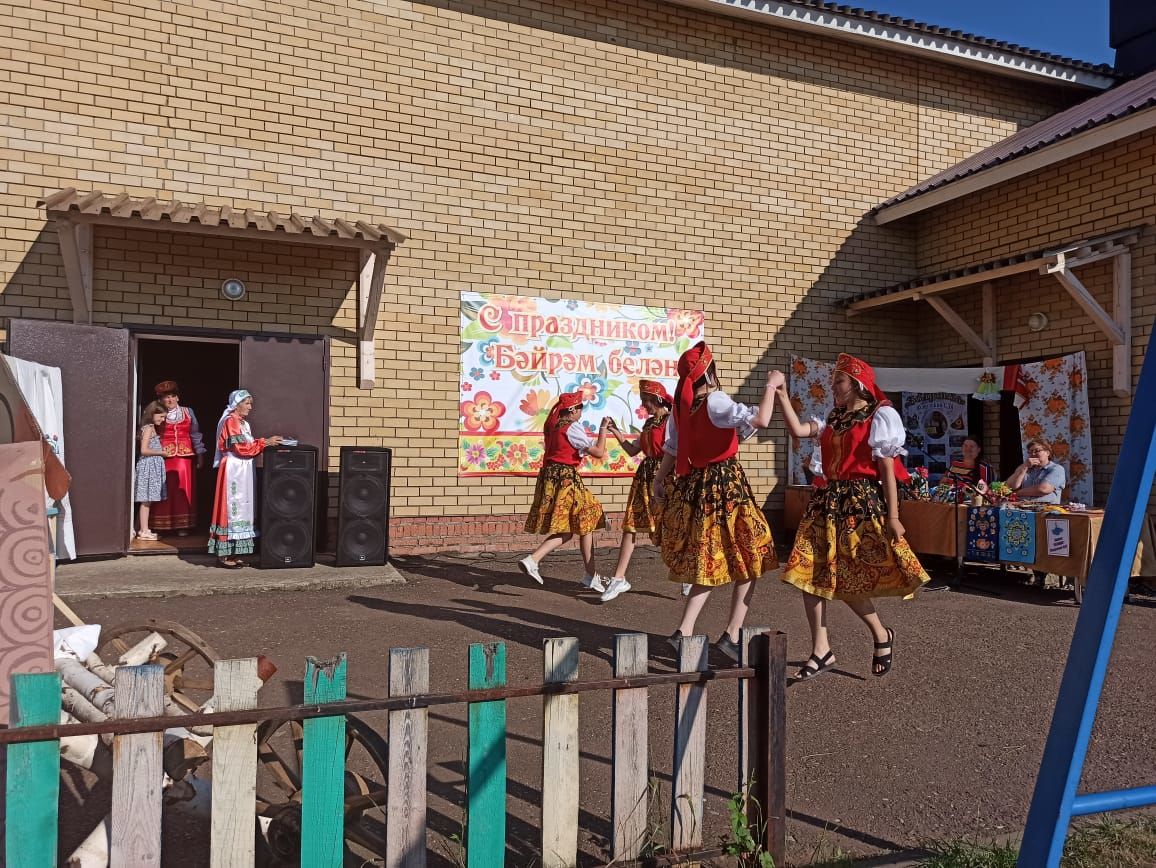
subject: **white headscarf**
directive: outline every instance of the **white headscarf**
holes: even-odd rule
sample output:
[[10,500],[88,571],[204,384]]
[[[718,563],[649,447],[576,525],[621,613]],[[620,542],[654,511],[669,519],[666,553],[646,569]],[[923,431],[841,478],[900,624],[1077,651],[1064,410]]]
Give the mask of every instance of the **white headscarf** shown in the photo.
[[[230,394],[228,404],[221,416],[216,429],[215,448],[213,467],[218,467],[222,457],[222,453],[220,447],[220,438],[227,417],[236,410],[240,403],[247,399],[252,397],[249,391],[243,389],[239,389],[234,391]],[[243,427],[247,428],[247,423],[243,423]]]

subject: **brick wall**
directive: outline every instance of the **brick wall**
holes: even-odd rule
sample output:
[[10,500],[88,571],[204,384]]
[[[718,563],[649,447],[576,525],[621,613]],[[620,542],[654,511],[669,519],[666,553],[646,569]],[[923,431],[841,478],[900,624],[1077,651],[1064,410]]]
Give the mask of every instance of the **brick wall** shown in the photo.
[[[844,349],[893,365],[917,360],[916,311],[849,322],[832,302],[850,293],[908,277],[915,269],[914,231],[876,228],[861,221],[869,207],[1077,98],[1072,92],[645,0],[512,2],[207,2],[28,0],[0,19],[0,82],[7,93],[0,144],[10,159],[0,173],[0,326],[12,316],[69,318],[69,302],[55,240],[35,199],[60,187],[96,188],[246,207],[282,207],[389,222],[411,236],[390,262],[378,340],[379,386],[371,392],[356,389],[354,345],[333,341],[331,448],[357,443],[395,447],[394,515],[398,518],[512,516],[529,506],[532,479],[457,479],[458,293],[475,290],[571,296],[592,301],[702,308],[727,387],[754,400],[767,367],[785,365],[792,351],[827,358]],[[346,335],[353,325],[354,261],[330,252],[98,231],[94,308],[98,322],[204,325]],[[780,430],[745,450],[744,460],[758,494],[777,507],[785,461]],[[228,305],[215,293],[222,277],[235,275],[250,286],[245,303]],[[627,482],[594,480],[591,486],[611,511],[622,509]]]
[[[1133,381],[1138,375],[1156,314],[1156,193],[1151,181],[1152,166],[1156,164],[1156,134],[1147,132],[957,201],[939,206],[912,220],[917,231],[920,272],[931,273],[1053,245],[1059,245],[1132,227],[1143,227],[1132,251],[1133,311]],[[1112,356],[1110,343],[1054,277],[1032,273],[996,282],[997,350],[1001,361],[1063,354],[1084,349],[1087,355],[1096,498],[1100,505],[1105,501],[1133,398],[1116,397],[1112,391]],[[930,308],[914,303],[908,307],[920,316],[920,356],[929,365],[979,364],[974,351]],[[1106,311],[1112,310],[1112,264],[1104,261],[1076,270],[1077,275]],[[979,332],[981,323],[979,287],[947,295],[948,302]],[[1036,310],[1048,314],[1048,328],[1035,334],[1028,329],[1027,317]],[[988,432],[995,431],[996,419],[989,413]]]

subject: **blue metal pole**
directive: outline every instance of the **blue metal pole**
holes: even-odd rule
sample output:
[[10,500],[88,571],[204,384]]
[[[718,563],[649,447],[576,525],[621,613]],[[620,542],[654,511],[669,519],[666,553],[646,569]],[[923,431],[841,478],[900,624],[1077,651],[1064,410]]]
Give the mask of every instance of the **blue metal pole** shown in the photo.
[[1080,794],[1073,799],[1071,814],[1077,816],[1143,807],[1156,804],[1156,785],[1129,789]]
[[1029,813],[1018,868],[1058,868],[1079,781],[1127,586],[1156,468],[1156,356],[1150,346],[1143,365],[1107,503],[1105,517],[1077,621]]

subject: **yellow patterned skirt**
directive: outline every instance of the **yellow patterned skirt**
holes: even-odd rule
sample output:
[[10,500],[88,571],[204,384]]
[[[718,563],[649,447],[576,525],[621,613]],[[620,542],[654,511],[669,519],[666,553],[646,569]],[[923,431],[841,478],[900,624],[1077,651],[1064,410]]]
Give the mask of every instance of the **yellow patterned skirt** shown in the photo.
[[714,586],[755,579],[778,567],[771,531],[765,516],[755,501],[753,492],[737,459],[731,458],[701,469],[694,469],[686,476],[676,476],[668,483],[666,501],[661,514],[657,539],[672,582]]
[[930,579],[906,541],[893,542],[886,527],[886,506],[881,482],[869,479],[831,481],[824,487],[815,489],[799,526],[794,547],[784,571],[783,580],[806,592],[826,599],[851,600],[891,596],[908,596]]
[[657,532],[661,507],[652,497],[652,483],[662,459],[647,456],[640,464],[634,476],[627,500],[623,522],[623,531],[633,533],[645,532],[651,535],[652,539]]
[[570,533],[584,535],[606,526],[603,508],[594,495],[586,489],[576,468],[552,462],[546,462],[538,474],[533,504],[524,526],[524,532],[549,535]]

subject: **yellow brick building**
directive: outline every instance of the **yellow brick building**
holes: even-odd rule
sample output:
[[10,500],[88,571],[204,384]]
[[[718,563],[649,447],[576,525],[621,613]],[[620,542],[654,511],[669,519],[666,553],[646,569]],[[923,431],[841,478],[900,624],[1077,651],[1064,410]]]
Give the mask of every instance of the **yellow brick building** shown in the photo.
[[[1035,227],[1035,185],[985,194],[886,226],[875,224],[871,209],[923,180],[1114,83],[1107,69],[879,16],[831,11],[815,1],[789,4],[798,14],[746,13],[727,0],[591,0],[527,3],[476,0],[190,3],[32,0],[4,6],[0,22],[0,78],[7,94],[0,133],[0,324],[16,344],[14,320],[82,321],[123,335],[124,362],[95,357],[65,399],[79,423],[141,396],[146,370],[187,355],[270,335],[324,340],[325,397],[319,409],[330,471],[343,444],[393,447],[393,551],[528,545],[517,532],[533,490],[532,479],[458,479],[456,464],[460,292],[472,290],[704,310],[725,385],[750,400],[770,367],[786,366],[792,352],[829,359],[843,349],[889,365],[969,361],[931,315],[911,305],[848,320],[839,301],[982,255],[1151,218],[1152,203],[1104,206],[1095,190],[1129,178],[1153,157],[1151,136],[1111,146],[1116,180],[1089,154],[1080,211],[1061,188],[1072,169],[1055,167],[1055,211]],[[174,232],[170,220],[109,217],[80,239],[76,269],[89,294],[70,288],[67,256],[42,200],[65,188],[235,210],[229,233]],[[361,243],[299,243],[244,210],[389,226],[405,236],[388,257],[380,299],[372,389],[359,377]],[[744,449],[746,471],[769,510],[780,506],[786,454],[779,434]],[[78,466],[102,456],[69,452],[78,481],[76,510],[125,511],[111,531],[128,536],[128,491],[95,490]],[[624,504],[626,482],[601,479],[592,486],[611,512]],[[1093,379],[1094,407],[1115,419],[1127,411]],[[1094,335],[1067,331],[1047,351],[1082,344],[1098,359]],[[245,299],[229,302],[219,290],[228,277],[247,284]],[[1021,340],[1019,320],[1009,316],[999,335],[1001,348]],[[285,417],[258,397],[254,428]],[[1151,285],[1151,246],[1133,267]],[[220,404],[195,407],[208,428]],[[221,373],[213,385],[222,395],[238,384]],[[130,455],[131,443],[108,442],[109,454]],[[109,551],[105,532],[81,550]],[[1151,300],[1135,316],[1136,328],[1151,321]],[[1117,422],[1100,423],[1107,447]]]

